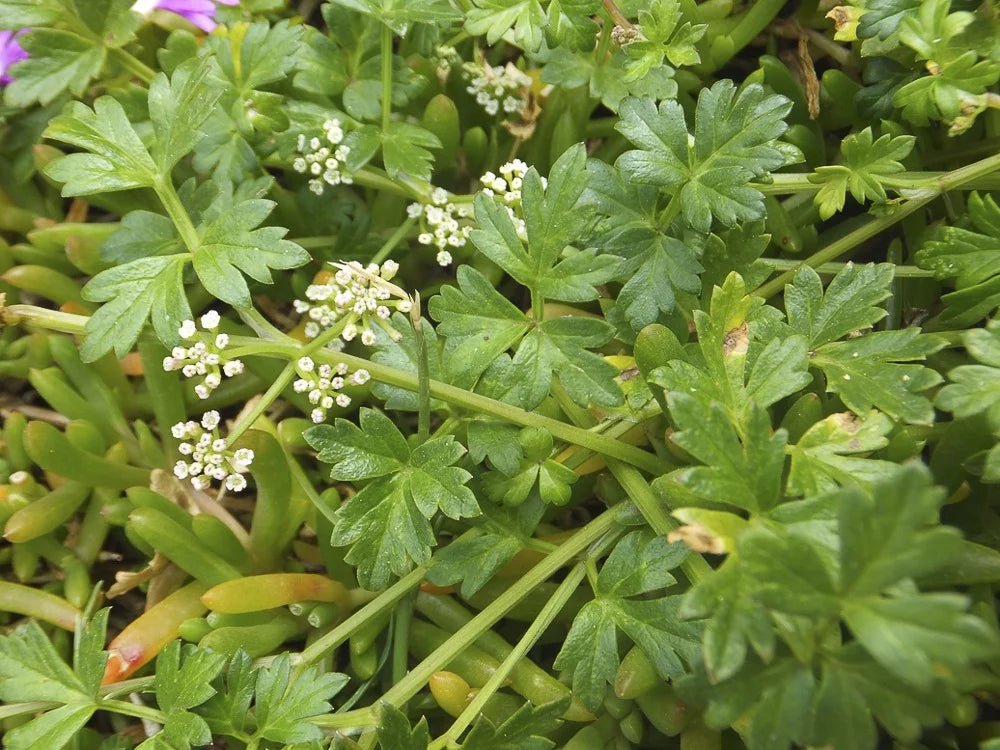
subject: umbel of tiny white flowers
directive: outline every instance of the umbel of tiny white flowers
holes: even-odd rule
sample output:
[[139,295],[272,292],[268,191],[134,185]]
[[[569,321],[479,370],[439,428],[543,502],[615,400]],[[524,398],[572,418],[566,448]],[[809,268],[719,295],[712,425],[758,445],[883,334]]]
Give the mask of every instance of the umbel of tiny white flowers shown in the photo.
[[413,203],[408,206],[407,213],[410,218],[420,218],[421,232],[418,237],[418,242],[423,245],[432,245],[438,247],[437,261],[440,266],[449,266],[453,259],[449,248],[457,248],[465,245],[473,227],[469,225],[461,226],[458,221],[472,216],[472,206],[468,204],[457,204],[450,201],[448,192],[438,187],[431,192],[431,202],[426,204]]
[[503,113],[512,114],[522,112],[528,104],[525,92],[533,83],[532,78],[509,62],[504,66],[492,67],[484,63],[465,63],[462,68],[463,75],[468,82],[466,91],[475,97],[478,104],[490,115],[496,115],[502,107]]
[[163,361],[163,369],[168,372],[179,370],[185,378],[202,377],[201,382],[195,385],[195,393],[202,399],[206,399],[214,389],[220,386],[223,376],[232,377],[242,373],[245,369],[240,359],[227,359],[223,351],[228,346],[229,336],[224,333],[216,333],[221,319],[218,313],[212,309],[200,317],[200,322],[204,332],[199,332],[193,320],[185,320],[178,331],[182,339],[191,344],[174,347],[171,352]]
[[174,475],[181,479],[189,479],[196,489],[203,490],[209,487],[213,479],[222,482],[227,491],[240,492],[247,486],[245,475],[254,459],[254,452],[246,447],[232,451],[219,433],[220,415],[216,410],[205,412],[199,423],[194,421],[181,422],[174,425],[171,430],[172,435],[181,442],[178,447],[179,452],[189,460],[178,460],[174,467]]
[[[529,169],[528,165],[520,159],[516,159],[503,165],[498,170],[499,174],[495,174],[491,171],[484,174],[479,180],[483,186],[482,192],[492,197],[507,208],[519,237],[523,240],[527,239],[525,222],[520,216],[523,179]],[[543,187],[547,187],[547,180],[543,177],[541,181]]]
[[359,337],[364,346],[372,346],[377,340],[372,325],[382,328],[393,341],[398,340],[401,336],[388,322],[393,311],[408,313],[414,304],[405,291],[390,281],[398,270],[398,263],[388,260],[380,265],[370,263],[367,267],[356,261],[331,264],[338,270],[327,283],[310,285],[306,290],[307,300],[294,300],[295,311],[308,317],[304,332],[310,338],[315,338],[324,330],[337,325],[342,326],[341,337],[347,343]]
[[351,397],[341,391],[347,385],[362,386],[372,378],[367,370],[359,369],[348,375],[348,366],[344,363],[340,363],[335,366],[324,364],[317,365],[310,357],[304,356],[297,361],[296,366],[299,377],[292,385],[296,392],[306,394],[309,401],[314,407],[310,415],[313,422],[319,424],[326,420],[328,411],[335,406],[345,409],[351,405]]
[[311,191],[318,195],[322,195],[326,185],[335,186],[341,184],[352,184],[353,177],[342,167],[350,152],[350,147],[342,143],[345,136],[339,119],[333,118],[323,122],[324,138],[314,137],[308,138],[303,134],[298,135],[297,146],[298,155],[293,161],[293,169],[297,172],[311,175],[308,185]]

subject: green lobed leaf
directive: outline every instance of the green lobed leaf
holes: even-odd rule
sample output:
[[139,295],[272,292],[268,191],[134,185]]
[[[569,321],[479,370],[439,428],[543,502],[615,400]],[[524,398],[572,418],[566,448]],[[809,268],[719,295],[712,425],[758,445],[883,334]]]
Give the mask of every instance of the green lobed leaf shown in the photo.
[[817,347],[869,329],[887,314],[878,304],[891,295],[890,285],[894,274],[894,266],[888,263],[859,265],[849,262],[829,283],[824,291],[821,279],[814,269],[805,266],[797,272],[792,282],[785,290],[785,307],[789,324],[795,331],[807,337],[810,347]]
[[271,213],[275,205],[272,201],[256,198],[236,202],[226,211],[219,213],[198,227],[200,245],[193,258],[194,269],[205,288],[214,296],[232,305],[247,307],[251,304],[250,291],[244,275],[260,283],[272,283],[271,270],[285,270],[301,266],[309,260],[309,254],[297,244],[283,238],[287,232],[285,228],[269,226],[257,228]]
[[777,146],[777,140],[786,130],[784,119],[791,107],[791,102],[783,96],[766,94],[761,85],[751,84],[738,90],[731,81],[720,81],[699,93],[695,117],[693,146],[689,146],[689,134],[683,110],[676,101],[662,101],[658,107],[650,99],[629,99],[621,104],[621,120],[615,127],[638,148],[624,153],[615,165],[632,180],[670,190],[680,202],[682,215],[691,227],[701,232],[709,232],[713,219],[729,227],[738,222],[764,218],[763,195],[748,183],[786,164],[785,154]]
[[680,563],[687,551],[682,544],[672,545],[646,532],[637,531],[627,535],[618,543],[599,574],[595,600],[586,604],[577,615],[555,661],[555,669],[572,669],[574,694],[588,707],[596,709],[603,700],[606,684],[613,680],[619,666],[618,631],[622,631],[643,650],[663,679],[678,678],[699,655],[699,626],[681,621],[678,615],[679,597],[666,597],[654,599],[631,599],[627,597],[665,587],[675,580],[665,571]]
[[79,102],[72,102],[61,115],[53,118],[45,132],[46,137],[76,146],[91,153],[76,153],[61,157],[50,163],[45,171],[48,176],[64,184],[62,190],[63,196],[75,196],[153,186],[159,173],[145,146],[133,128],[121,104],[110,96],[103,96],[94,101],[94,110]]
[[287,744],[321,739],[323,735],[317,726],[309,722],[309,718],[329,713],[333,709],[329,701],[348,683],[348,676],[334,672],[324,672],[317,666],[311,666],[292,674],[289,656],[286,652],[257,671],[255,710],[256,729],[252,737]]
[[815,198],[822,219],[827,219],[843,209],[848,191],[859,204],[866,202],[885,203],[888,198],[880,178],[886,175],[898,174],[906,169],[901,162],[912,150],[915,140],[913,136],[892,136],[886,133],[875,140],[870,126],[860,132],[846,136],[841,145],[844,165],[818,166],[809,180],[821,184]]
[[385,588],[393,576],[405,573],[412,563],[420,564],[427,561],[435,541],[429,520],[439,511],[454,519],[479,515],[480,511],[474,495],[466,485],[472,474],[454,465],[466,450],[450,436],[431,440],[411,451],[402,435],[387,417],[371,409],[365,408],[360,411],[360,427],[340,418],[332,425],[319,425],[305,432],[306,439],[319,453],[320,460],[333,464],[331,476],[341,482],[374,479],[337,512],[332,541],[337,546],[352,545],[345,560],[358,566],[359,581],[369,589]]
[[921,364],[899,364],[903,362],[919,362],[944,346],[944,341],[937,337],[920,333],[918,328],[874,332],[844,341],[826,344],[816,349],[811,358],[811,364],[824,372],[828,392],[836,393],[850,410],[862,416],[875,407],[896,419],[916,424],[930,424],[933,420],[933,408],[929,398],[923,392],[941,382],[942,378],[937,372]]
[[12,72],[14,80],[5,87],[4,97],[7,104],[16,107],[26,107],[32,104],[49,104],[66,90],[75,96],[82,96],[90,82],[102,71],[106,58],[106,49],[73,32],[48,28],[36,28],[18,40],[30,57],[15,66]]
[[957,290],[941,298],[946,307],[941,316],[942,320],[955,327],[969,326],[990,315],[1000,306],[1000,208],[992,196],[971,193],[968,200],[968,210],[973,229],[956,226],[940,227],[917,251],[915,258],[920,267],[934,271],[935,277],[941,280],[953,279]]
[[562,725],[561,717],[569,706],[570,699],[566,697],[537,706],[525,703],[501,723],[495,724],[485,716],[480,716],[462,745],[463,750],[547,750],[557,745],[549,736]]

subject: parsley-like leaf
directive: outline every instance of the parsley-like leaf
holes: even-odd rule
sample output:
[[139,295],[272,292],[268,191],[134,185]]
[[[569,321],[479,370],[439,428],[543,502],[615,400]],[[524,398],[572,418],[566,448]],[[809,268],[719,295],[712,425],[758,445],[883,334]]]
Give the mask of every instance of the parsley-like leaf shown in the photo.
[[13,750],[33,750],[39,747],[62,747],[85,725],[97,708],[95,696],[103,671],[103,632],[108,611],[104,611],[87,626],[77,641],[76,662],[81,674],[77,674],[60,658],[49,638],[36,622],[30,621],[15,631],[0,638],[0,701],[7,703],[39,701],[45,702],[56,701],[65,704],[7,732],[4,737],[4,746]]
[[699,274],[703,269],[694,252],[681,240],[663,234],[658,227],[657,210],[658,190],[653,187],[627,183],[616,168],[596,160],[590,160],[587,165],[587,185],[580,204],[593,207],[600,217],[596,229],[598,243],[605,251],[625,258],[616,275],[625,281],[617,299],[618,306],[633,329],[637,331],[656,320],[659,314],[672,311],[676,302],[676,291],[696,293],[700,290]]
[[[1000,322],[992,321],[986,329],[975,329],[964,332],[963,342],[967,351],[979,364],[962,365],[949,371],[948,377],[951,382],[939,391],[935,404],[938,408],[954,413],[957,418],[965,418],[984,412],[994,435],[1000,435]],[[1000,482],[1000,442],[990,449],[985,458],[983,480],[991,482]]]
[[731,81],[723,80],[700,92],[698,97],[692,147],[683,109],[676,101],[663,101],[658,108],[650,99],[629,99],[621,104],[621,120],[615,127],[638,148],[622,155],[615,164],[634,181],[670,190],[680,202],[684,218],[696,230],[707,233],[714,218],[728,227],[739,221],[761,219],[765,214],[762,194],[748,183],[786,164],[786,155],[777,145],[777,139],[788,129],[784,119],[793,105],[786,97],[767,94],[762,86],[754,83],[738,90]]
[[474,6],[466,14],[465,30],[472,36],[486,35],[487,44],[492,45],[512,31],[513,42],[528,52],[538,51],[544,39],[543,30],[547,23],[547,18],[539,0],[474,0]]
[[389,124],[388,129],[380,133],[384,167],[392,178],[408,175],[424,180],[430,180],[433,167],[433,155],[429,149],[441,149],[441,142],[434,134],[422,127],[410,123],[394,121]]
[[833,414],[809,428],[795,445],[788,448],[791,455],[791,468],[788,478],[788,493],[809,496],[833,490],[842,485],[855,483],[868,486],[892,473],[897,465],[891,462],[862,456],[885,447],[889,442],[887,436],[893,426],[892,421],[882,414],[874,411],[861,419],[848,412]]
[[508,209],[484,194],[477,196],[475,207],[479,228],[471,232],[470,237],[477,248],[521,284],[544,298],[569,302],[589,301],[597,297],[595,286],[611,279],[615,274],[619,258],[606,254],[597,255],[595,250],[576,251],[564,258],[563,251],[581,236],[586,223],[577,207],[586,185],[586,153],[581,143],[565,151],[552,167],[548,181],[544,186],[536,170],[530,169],[523,179],[522,196],[528,248],[522,244]]
[[261,283],[272,283],[271,270],[287,270],[301,265],[309,260],[309,254],[296,243],[282,239],[288,230],[280,227],[258,227],[271,213],[275,205],[271,200],[249,199],[234,204],[226,211],[218,213],[199,228],[200,245],[193,259],[194,269],[205,288],[216,297],[230,304],[245,307],[251,304],[249,288],[243,274]]
[[322,739],[321,729],[307,721],[311,717],[327,714],[331,709],[329,701],[348,683],[348,676],[339,673],[322,671],[316,666],[310,666],[292,678],[289,656],[286,652],[257,672],[254,714],[257,727],[252,737],[287,744]]
[[938,337],[921,334],[918,328],[876,332],[840,342],[829,343],[816,349],[811,358],[811,364],[821,369],[826,377],[828,392],[837,393],[846,406],[858,415],[864,415],[876,408],[897,419],[916,424],[930,424],[933,420],[933,410],[930,400],[923,392],[941,382],[942,378],[936,371],[917,363],[944,346],[945,342]]
[[73,102],[64,113],[53,119],[45,132],[46,137],[73,145],[91,152],[70,154],[54,161],[45,170],[48,176],[64,184],[63,196],[75,196],[152,186],[158,174],[156,166],[143,143],[133,128],[121,104],[108,95],[96,99],[93,110],[80,102]]
[[956,327],[968,326],[990,315],[1000,304],[1000,208],[992,196],[973,193],[968,198],[968,211],[972,229],[955,226],[942,227],[932,234],[916,253],[916,261],[921,267],[934,271],[937,279],[953,279],[957,290],[941,297],[946,307],[941,316],[943,322]]
[[548,750],[557,744],[548,737],[562,724],[561,717],[569,706],[570,699],[566,697],[536,707],[527,702],[500,724],[495,725],[484,716],[480,717],[461,746],[465,750]]
[[358,566],[359,579],[365,587],[375,590],[384,588],[394,576],[404,574],[413,562],[419,564],[429,559],[434,537],[429,521],[438,511],[454,519],[476,516],[480,512],[474,495],[466,485],[471,476],[467,471],[454,465],[466,451],[452,436],[431,440],[411,451],[403,436],[389,418],[373,409],[361,409],[360,427],[340,418],[332,425],[320,425],[306,431],[306,439],[319,453],[320,460],[333,464],[331,477],[340,481],[373,480],[337,512],[332,541],[337,546],[353,545],[345,559]]
[[869,329],[886,315],[886,311],[877,305],[891,295],[890,286],[894,272],[893,264],[859,264],[848,263],[830,282],[824,292],[821,279],[814,269],[805,266],[797,272],[792,283],[785,289],[785,305],[789,323],[793,330],[807,338],[811,347],[817,347]]
[[379,714],[380,720],[377,731],[377,735],[380,747],[384,750],[426,750],[430,743],[430,735],[427,723],[426,717],[422,717],[416,725],[411,729],[409,721],[404,713],[394,706],[383,702],[379,708]]
[[701,58],[694,45],[703,37],[708,27],[704,24],[693,24],[687,21],[682,22],[680,3],[676,0],[654,0],[647,9],[640,9],[638,17],[641,38],[626,45],[623,49],[627,59],[625,81],[633,81],[641,78],[654,68],[662,64],[665,58],[676,67],[698,64]]
[[137,339],[146,320],[151,317],[154,329],[162,341],[173,341],[176,337],[178,328],[183,321],[191,318],[191,311],[184,291],[183,274],[187,253],[138,259],[124,265],[111,267],[94,276],[84,289],[84,298],[90,301],[105,303],[89,319],[86,326],[87,335],[81,348],[81,356],[86,361],[93,361],[113,349],[118,357],[125,356]]
[[811,181],[821,184],[814,201],[819,205],[821,219],[828,219],[844,207],[847,191],[860,204],[866,202],[883,203],[888,199],[880,177],[900,173],[905,169],[900,160],[909,155],[915,141],[913,136],[905,135],[893,137],[886,133],[875,140],[870,126],[858,133],[847,136],[840,145],[845,164],[832,166],[819,166],[810,177]]
[[685,672],[684,663],[692,664],[700,650],[699,625],[681,622],[677,613],[679,597],[633,598],[671,585],[676,580],[667,571],[679,565],[688,552],[683,544],[668,544],[664,538],[637,531],[629,534],[618,543],[600,571],[594,600],[583,607],[576,617],[555,662],[556,669],[571,669],[573,673],[573,692],[587,707],[596,708],[603,701],[606,684],[612,680],[619,666],[618,631],[622,631],[643,650],[663,679],[676,678]]

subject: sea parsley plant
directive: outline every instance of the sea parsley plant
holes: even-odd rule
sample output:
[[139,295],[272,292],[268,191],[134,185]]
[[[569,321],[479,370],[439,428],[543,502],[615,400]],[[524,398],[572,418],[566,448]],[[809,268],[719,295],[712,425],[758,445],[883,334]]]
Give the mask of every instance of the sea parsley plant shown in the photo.
[[0,376],[4,381],[0,435],[0,718],[4,748],[161,749],[221,746],[253,750],[579,748],[995,747],[1000,655],[995,591],[1000,582],[1000,259],[997,8],[949,0],[826,3],[581,0],[0,0]]

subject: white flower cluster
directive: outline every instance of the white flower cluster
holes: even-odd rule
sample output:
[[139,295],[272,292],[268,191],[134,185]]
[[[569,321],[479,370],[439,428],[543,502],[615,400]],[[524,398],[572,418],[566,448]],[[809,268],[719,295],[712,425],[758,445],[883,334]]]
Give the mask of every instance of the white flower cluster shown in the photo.
[[202,377],[202,381],[195,386],[195,392],[200,399],[207,399],[211,392],[221,384],[222,376],[233,377],[244,372],[244,364],[238,359],[227,359],[223,352],[229,342],[229,336],[224,333],[215,333],[221,321],[219,313],[213,310],[201,315],[200,322],[204,332],[198,332],[194,320],[185,320],[178,331],[183,340],[194,342],[188,346],[178,346],[173,348],[170,355],[164,358],[162,367],[167,372],[179,370],[185,378]]
[[505,66],[490,66],[485,63],[464,63],[463,74],[468,83],[466,91],[475,97],[477,103],[490,115],[496,115],[502,109],[504,113],[513,114],[522,112],[527,106],[528,102],[525,90],[531,87],[533,79],[518,68],[512,63],[508,62]]
[[341,338],[347,343],[359,336],[363,345],[372,346],[375,342],[375,334],[371,327],[373,323],[384,330],[394,340],[399,340],[399,333],[387,323],[394,309],[406,314],[412,309],[412,301],[405,291],[390,282],[398,270],[398,263],[389,259],[380,265],[370,263],[367,267],[356,261],[332,264],[339,270],[323,282],[311,285],[306,290],[307,300],[294,300],[295,311],[308,317],[304,332],[310,338],[315,338],[324,330],[342,322]]
[[203,490],[209,487],[213,479],[223,482],[226,489],[235,492],[242,491],[247,485],[245,475],[254,459],[254,452],[246,447],[233,451],[228,448],[227,443],[219,434],[220,414],[213,410],[205,413],[199,422],[191,421],[176,423],[171,430],[173,437],[184,441],[178,447],[179,452],[190,460],[178,460],[174,467],[174,475],[181,479],[189,479],[196,489]]
[[[498,168],[499,175],[489,171],[481,177],[480,181],[483,186],[482,192],[492,197],[506,207],[516,228],[518,236],[523,240],[527,240],[525,222],[519,215],[521,204],[523,179],[529,168],[527,164],[518,158]],[[547,186],[547,180],[543,176],[541,180],[543,188]]]
[[340,391],[347,385],[361,386],[370,380],[370,372],[361,368],[348,376],[348,367],[344,362],[334,366],[327,364],[316,365],[310,357],[301,357],[297,363],[297,370],[300,377],[293,384],[294,390],[299,393],[306,393],[309,401],[315,407],[310,415],[313,422],[319,424],[326,420],[328,410],[334,407],[347,408],[351,403],[351,397]]
[[312,175],[309,184],[310,191],[322,196],[326,185],[335,186],[341,184],[352,184],[353,177],[343,169],[343,164],[350,152],[350,147],[343,144],[344,132],[339,119],[333,118],[323,124],[325,143],[318,137],[307,138],[303,133],[298,136],[297,150],[300,155],[294,159],[292,167],[296,172]]
[[407,213],[410,218],[420,218],[422,230],[418,237],[418,242],[423,245],[432,245],[438,247],[437,261],[440,266],[449,266],[452,262],[452,255],[448,248],[455,248],[464,246],[473,227],[469,225],[461,226],[458,221],[472,216],[472,206],[468,204],[456,204],[450,201],[448,192],[441,188],[435,188],[431,195],[431,203],[427,204],[413,203],[408,206]]

